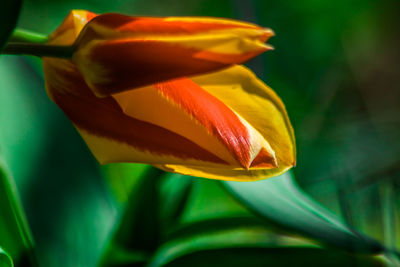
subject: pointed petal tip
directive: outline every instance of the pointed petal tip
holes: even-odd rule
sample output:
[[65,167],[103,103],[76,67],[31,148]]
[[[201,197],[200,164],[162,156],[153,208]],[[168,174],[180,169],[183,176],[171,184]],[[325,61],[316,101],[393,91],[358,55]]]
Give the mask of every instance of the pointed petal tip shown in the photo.
[[262,28],[263,34],[263,36],[267,37],[271,37],[275,36],[275,32],[271,29],[269,28]]
[[265,46],[265,50],[267,51],[271,50],[275,50],[275,49],[272,45],[268,44],[263,45]]
[[266,51],[270,50],[274,50],[274,47],[271,45],[266,43],[271,37],[275,36],[275,34],[273,30],[269,28],[262,28],[261,31],[261,35],[260,40],[263,44],[262,45],[265,50]]
[[245,169],[249,170],[251,168],[268,168],[266,169],[279,168],[278,163],[274,153],[269,152],[266,148],[262,148],[254,159],[250,162],[248,167]]

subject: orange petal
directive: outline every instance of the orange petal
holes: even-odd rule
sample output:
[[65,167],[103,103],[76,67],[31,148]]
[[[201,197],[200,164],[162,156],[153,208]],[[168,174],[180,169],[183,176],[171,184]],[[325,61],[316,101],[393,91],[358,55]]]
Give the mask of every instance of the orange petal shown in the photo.
[[262,28],[256,25],[232,20],[204,18],[138,18],[114,14],[105,14],[97,17],[88,23],[76,41],[77,48],[73,59],[90,87],[97,96],[104,96],[163,81],[184,76],[189,76],[217,70],[233,64],[241,63],[271,48],[271,47],[263,43],[274,34],[271,30]]
[[49,44],[62,45],[72,45],[75,41],[81,31],[88,21],[92,20],[92,19],[98,15],[90,11],[82,10],[73,10],[69,12],[69,13],[61,24],[49,37]]
[[136,17],[113,13],[109,13],[107,14],[103,14],[93,21],[89,27],[95,29],[95,31],[100,31],[104,32],[109,31],[108,34],[112,35],[119,34],[140,35],[147,34],[195,34],[200,32],[225,29],[240,28],[260,28],[257,25],[245,22],[241,22],[229,19],[224,19],[200,17]]
[[164,164],[156,166],[167,171],[176,172],[188,175],[224,180],[245,181],[252,181],[267,178],[281,174],[294,166],[296,161],[296,150],[294,134],[292,127],[283,103],[273,90],[266,85],[260,80],[249,70],[242,66],[234,66],[221,71],[209,74],[193,77],[192,80],[202,88],[231,108],[237,114],[252,126],[269,144],[275,153],[275,157],[277,161],[277,168],[271,168],[268,164],[268,160],[262,160],[265,156],[269,157],[269,153],[260,150],[258,155],[254,158],[250,167],[248,170],[241,168],[227,169],[204,166],[188,166],[173,164]]
[[273,152],[268,143],[254,128],[222,102],[204,90],[188,78],[184,78],[176,80],[157,84],[152,86],[136,89],[113,95],[124,112],[131,117],[145,121],[169,130],[187,138],[230,164],[233,168],[249,168],[253,161],[263,148],[267,154],[262,158],[263,162],[268,164],[270,169],[276,167],[276,163]]
[[261,53],[263,51],[256,51],[239,54],[224,54],[198,50],[175,45],[167,42],[140,40],[117,40],[115,41],[101,42],[86,50],[81,50],[74,56],[74,60],[82,72],[87,82],[97,96],[105,96],[123,91],[128,89],[140,87],[182,76],[191,76],[199,73],[203,73],[224,68],[228,65],[243,62]]
[[70,60],[50,59],[44,59],[44,67],[47,91],[50,97],[64,112],[77,128],[95,156],[101,163],[120,162],[134,162],[156,164],[164,164],[169,163],[195,165],[227,165],[226,162],[188,139],[161,127],[125,115],[112,97],[100,99],[94,96]]

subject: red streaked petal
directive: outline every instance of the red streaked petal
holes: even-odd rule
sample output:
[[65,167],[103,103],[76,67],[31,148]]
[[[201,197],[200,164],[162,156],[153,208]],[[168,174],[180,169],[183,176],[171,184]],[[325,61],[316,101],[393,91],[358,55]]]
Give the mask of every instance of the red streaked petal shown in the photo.
[[242,123],[234,112],[223,103],[205,91],[191,80],[186,78],[155,84],[156,88],[169,99],[173,101],[208,129],[210,133],[218,138],[227,148],[238,162],[246,169],[250,164],[250,137],[247,129]]
[[[273,48],[263,43],[270,37],[274,35],[273,31],[253,24],[227,19],[192,17],[166,17],[162,18],[148,17],[132,17],[113,13],[98,16],[88,23],[75,43],[76,47],[73,59],[84,76],[86,81],[95,94],[100,97],[181,77],[202,74],[218,70],[233,64],[240,64],[261,53]],[[134,74],[136,79],[131,79]]]
[[258,26],[250,23],[241,22],[228,19],[224,19],[192,17],[135,17],[112,13],[103,14],[94,20],[90,25],[90,27],[99,27],[111,29],[112,31],[122,33],[131,33],[135,35],[144,33],[149,34],[193,34],[216,30],[228,30],[234,28],[247,28],[249,29],[262,28]]
[[221,69],[231,64],[244,62],[265,50],[261,50],[239,54],[224,54],[197,50],[192,48],[188,48],[161,41],[116,40],[98,43],[91,48],[78,51],[74,56],[74,60],[83,74],[87,82],[97,96],[105,96],[123,91],[129,89],[145,86],[156,82],[160,82],[183,76],[189,76]]
[[84,10],[71,10],[65,18],[61,24],[49,37],[49,44],[66,45],[72,45],[76,39],[83,28],[87,23],[98,15],[92,12]]
[[216,179],[238,181],[252,181],[264,179],[282,174],[295,165],[296,161],[296,150],[294,133],[287,113],[284,104],[274,91],[257,78],[251,71],[242,66],[233,66],[221,71],[191,78],[195,83],[230,107],[260,133],[268,142],[274,151],[278,166],[275,168],[262,167],[264,160],[259,160],[265,156],[263,152],[259,152],[254,159],[252,165],[248,170],[239,168],[228,170],[206,166],[198,166],[194,167],[170,164],[158,165],[158,167],[171,172],[176,172],[188,175]]
[[[165,164],[172,160],[177,165],[192,159],[191,164],[199,164],[192,161],[205,162],[227,166],[226,162],[188,139],[159,126],[132,118],[123,113],[120,107],[113,98],[96,98],[85,83],[82,77],[76,69],[71,61],[58,59],[46,58],[43,61],[46,80],[46,86],[49,96],[64,112],[75,125],[80,129],[94,136],[105,138],[112,141],[116,144],[125,144],[138,151],[146,152],[148,154],[153,154],[154,158],[149,157],[147,163],[157,163],[164,162]],[[102,148],[90,148],[94,151],[100,151],[106,155],[94,155],[98,158],[102,158],[104,163],[112,161],[111,156],[115,158],[115,151],[108,151]],[[124,159],[118,158],[122,161],[131,161],[133,157],[137,162],[146,163],[146,161],[142,161],[139,152],[137,156]],[[163,156],[167,156],[167,160],[164,160]]]
[[250,166],[250,168],[273,168],[277,166],[275,162],[275,158],[271,156],[270,152],[265,149],[266,148],[261,148],[261,149],[256,157],[255,157]]
[[182,78],[176,80],[160,83],[153,86],[130,90],[125,92],[113,95],[122,109],[124,113],[130,116],[162,127],[194,141],[202,147],[216,155],[236,168],[249,168],[251,163],[263,147],[269,152],[270,157],[267,162],[272,166],[276,166],[276,162],[274,158],[274,153],[265,139],[245,121],[227,106],[222,102],[204,90],[188,78]]
[[50,89],[54,100],[57,104],[77,127],[86,131],[93,135],[113,140],[118,142],[127,144],[137,149],[160,155],[170,155],[176,158],[187,159],[192,159],[217,163],[224,164],[224,161],[185,138],[160,127],[130,117],[123,114],[119,107],[112,98],[97,99],[95,96],[83,98],[82,96],[78,97],[68,94],[61,94],[56,91]]

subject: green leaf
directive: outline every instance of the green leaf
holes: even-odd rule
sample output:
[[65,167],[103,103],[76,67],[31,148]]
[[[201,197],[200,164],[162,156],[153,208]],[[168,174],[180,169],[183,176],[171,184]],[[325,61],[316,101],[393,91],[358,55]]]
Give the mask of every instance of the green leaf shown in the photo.
[[[31,100],[35,99],[35,95],[34,91],[28,91],[24,92],[20,90],[23,86],[20,81],[20,78],[23,73],[20,68],[20,61],[4,55],[0,60],[0,124],[1,126],[0,135],[0,245],[12,257],[15,264],[23,265],[29,263],[34,266],[37,264],[34,249],[33,239],[29,229],[19,197],[22,196],[22,201],[28,180],[28,176],[37,156],[32,154],[28,149],[35,148],[39,148],[41,143],[40,135],[33,134],[30,130],[40,121],[30,116],[37,112],[34,105],[30,103],[27,105],[20,104],[26,100]],[[32,85],[36,82],[30,76],[26,76],[25,81]],[[28,134],[31,139],[27,138]]]
[[13,267],[13,262],[11,256],[0,247],[0,266],[9,267]]
[[146,251],[152,251],[157,247],[159,240],[158,209],[159,199],[158,184],[160,177],[164,172],[155,168],[151,168],[140,182],[135,191],[131,193],[123,218],[114,238],[114,242],[120,246],[133,250]]
[[302,247],[288,248],[257,248],[240,247],[236,248],[223,248],[219,249],[198,251],[185,255],[170,262],[164,265],[169,267],[188,266],[196,267],[205,266],[229,266],[236,267],[249,266],[253,267],[276,266],[330,266],[334,267],[339,266],[384,266],[382,262],[371,257],[358,257],[348,254],[342,252],[326,250],[315,248]]
[[25,218],[23,212],[12,177],[8,171],[4,161],[1,157],[0,160],[0,237],[0,246],[9,252],[7,255],[4,251],[0,250],[0,254],[3,254],[9,257],[10,261],[12,257],[15,262],[21,264],[30,262],[31,265],[36,265],[36,260],[33,251],[33,240]]
[[250,212],[233,198],[220,186],[220,182],[215,180],[186,177],[184,178],[193,179],[193,185],[183,214],[180,221],[182,224],[186,224],[211,219],[222,218],[236,216],[247,216]]
[[124,209],[129,200],[129,198],[133,190],[137,187],[140,182],[148,173],[151,166],[144,164],[122,163],[116,163],[114,164],[108,164],[101,167],[103,175],[105,179],[108,186],[111,190],[118,203],[120,208]]
[[235,229],[227,229],[212,233],[201,233],[197,232],[182,238],[175,239],[161,246],[146,266],[148,267],[171,266],[308,266],[335,266],[339,263],[345,266],[351,266],[360,264],[360,266],[378,266],[379,260],[372,257],[356,257],[353,255],[332,249],[330,250],[324,250],[306,240],[280,235],[263,228],[255,226],[245,226]]
[[383,246],[376,241],[353,230],[343,223],[340,219],[302,192],[295,182],[290,172],[288,172],[278,177],[249,183],[231,182],[222,182],[229,192],[248,208],[268,221],[273,223],[289,231],[293,231],[299,233],[323,243],[350,251],[373,253],[379,253],[383,251]]
[[181,175],[164,172],[147,165],[129,164],[114,164],[109,166],[103,167],[105,171],[108,182],[119,200],[123,214],[122,218],[118,219],[120,222],[104,254],[102,264],[103,266],[142,265],[157,248],[165,237],[165,233],[174,225],[177,223],[185,207],[192,183],[192,179]]
[[204,266],[213,267],[225,266],[236,267],[249,266],[253,267],[276,266],[330,266],[334,267],[339,266],[385,266],[380,260],[370,257],[358,257],[341,252],[316,248],[302,247],[284,248],[278,247],[274,248],[252,247],[238,247],[234,248],[207,249],[186,254],[164,265],[157,266],[180,267],[190,266],[193,267],[200,267]]
[[[121,209],[123,216],[117,219],[117,226],[112,237],[109,241],[107,248],[103,255],[101,263],[102,266],[117,266],[129,263],[130,265],[143,263],[159,245],[160,239],[159,208],[159,184],[162,178],[165,173],[158,169],[146,166],[139,170],[143,172],[135,173],[136,167],[130,168],[123,164],[112,166],[114,173],[119,173],[118,177],[123,184],[130,184],[124,189],[117,187],[113,187],[119,189],[113,192],[118,192],[124,196],[129,195],[128,199]],[[129,180],[129,182],[123,182]]]
[[[118,213],[118,206],[101,176],[99,165],[93,157],[85,144],[70,122],[58,107],[50,101],[46,94],[43,80],[29,66],[21,57],[3,56],[0,60],[0,147],[5,160],[13,176],[22,200],[35,241],[35,250],[40,266],[95,266],[99,261]],[[13,255],[7,247],[3,247],[9,254]]]
[[3,0],[1,4],[0,15],[0,50],[2,49],[9,37],[15,27],[18,17],[19,12],[21,7],[21,0]]
[[178,174],[170,173],[166,173],[163,178],[164,178],[160,190],[160,217],[165,231],[167,229],[176,225],[182,215],[187,204],[188,199],[192,188],[194,178]]
[[190,223],[180,224],[174,227],[168,231],[166,241],[175,239],[188,237],[192,235],[196,235],[207,234],[221,231],[226,230],[231,230],[243,227],[266,227],[266,225],[263,220],[262,220],[257,217],[249,215],[251,216],[227,216],[219,218],[214,218],[197,221]]

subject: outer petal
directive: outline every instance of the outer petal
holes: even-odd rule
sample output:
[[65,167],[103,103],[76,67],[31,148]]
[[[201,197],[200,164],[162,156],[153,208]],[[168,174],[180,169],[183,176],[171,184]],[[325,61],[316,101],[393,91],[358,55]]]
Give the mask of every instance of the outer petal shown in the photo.
[[[229,168],[249,169],[252,165],[259,167],[268,168],[276,168],[276,162],[274,153],[269,144],[256,129],[217,98],[210,94],[188,78],[182,78],[177,80],[161,83],[151,86],[127,91],[113,96],[126,114],[134,118],[142,120],[167,129],[189,139],[230,164]],[[226,166],[219,166],[226,169]]]
[[88,145],[94,155],[100,163],[123,162],[135,162],[153,164],[165,164],[169,163],[196,166],[228,166],[228,163],[211,153],[192,141],[173,132],[153,124],[130,117],[124,113],[114,99],[110,97],[99,99],[92,93],[71,61],[56,59],[44,59],[44,69],[46,81],[46,86],[49,96],[64,112],[73,123]]
[[275,152],[275,156],[278,164],[278,168],[267,168],[233,169],[229,170],[204,166],[200,167],[176,165],[172,164],[156,165],[164,170],[182,173],[188,175],[226,180],[247,181],[263,179],[277,175],[286,171],[295,165],[296,150],[293,130],[283,103],[276,94],[250,71],[246,68],[242,66],[235,66],[225,70],[210,74],[192,78],[192,80],[198,84],[204,89],[227,105],[243,118],[265,138]]
[[[43,64],[47,91],[50,98],[60,107],[73,123],[84,139],[100,163],[121,162],[136,162],[153,164],[170,163],[178,164],[228,166],[226,162],[188,139],[161,127],[125,115],[112,97],[100,99],[93,94],[73,62],[69,60],[53,58],[43,58]],[[50,40],[51,44],[67,45],[73,43],[82,27],[92,18],[96,15],[91,12],[79,11],[71,11],[59,28],[51,35]]]
[[[221,69],[230,65],[243,62],[271,48],[263,43],[274,34],[270,29],[265,29],[252,24],[230,20],[205,18],[142,18],[132,17],[116,14],[105,14],[99,16],[88,23],[76,42],[77,49],[73,59],[96,95],[103,96],[179,77],[200,74]],[[136,76],[132,80],[132,74]]]
[[72,45],[85,25],[92,19],[98,15],[90,11],[80,10],[73,10],[69,12],[69,13],[61,24],[49,37],[49,44],[66,45]]
[[[241,116],[225,105],[217,98],[190,81],[188,86],[186,79],[156,85],[152,88],[141,88],[122,93],[113,97],[99,98],[94,96],[73,64],[69,60],[47,59],[43,62],[47,82],[46,84],[49,95],[65,113],[76,127],[94,155],[100,163],[123,162],[135,162],[152,164],[161,168],[180,173],[205,177],[232,180],[231,173],[240,172],[246,176],[238,178],[245,181],[248,168],[251,172],[257,169],[276,169],[275,153],[259,131],[255,129]],[[189,95],[181,92],[186,91]]]
[[[51,58],[43,58],[48,94],[63,110],[77,128],[97,159],[102,163],[119,162],[134,162],[149,163],[166,170],[196,176],[218,179],[244,181],[262,179],[281,173],[294,165],[295,157],[294,136],[284,106],[274,92],[261,82],[249,71],[243,67],[237,66],[216,73],[164,82],[143,88],[129,90],[100,99],[95,96],[73,61]],[[167,42],[171,34],[177,34],[171,39],[183,41],[176,46],[201,46],[192,40],[201,40],[204,31],[223,31],[228,28],[239,31],[257,28],[257,26],[231,21],[221,23],[212,19],[205,19],[189,18],[164,18],[163,21],[190,23],[181,29],[172,23],[170,28],[166,27],[154,18],[146,19],[141,18],[136,20],[149,20],[137,29],[136,33],[150,36],[157,33],[153,41]],[[97,15],[83,11],[72,11],[50,38],[50,43],[65,45],[73,43],[86,23]],[[223,62],[223,55],[216,44],[207,51],[198,52],[199,58]],[[111,32],[114,34],[130,35],[131,31],[123,28]],[[261,40],[266,37],[259,36],[253,38]],[[230,52],[235,53],[235,44]],[[155,29],[152,33],[146,28]],[[122,21],[111,20],[118,24]],[[224,59],[232,59],[231,55]],[[115,91],[109,90],[107,94]],[[144,27],[141,33],[140,27]]]

